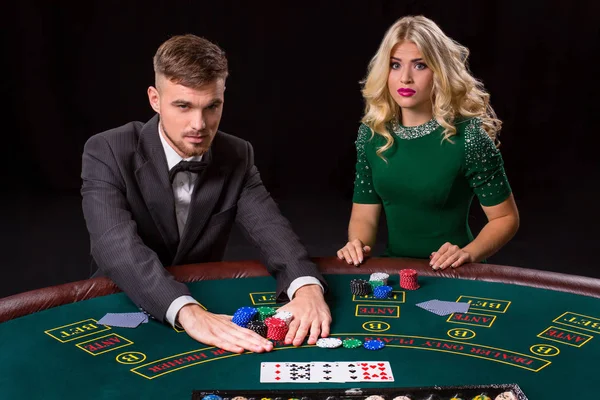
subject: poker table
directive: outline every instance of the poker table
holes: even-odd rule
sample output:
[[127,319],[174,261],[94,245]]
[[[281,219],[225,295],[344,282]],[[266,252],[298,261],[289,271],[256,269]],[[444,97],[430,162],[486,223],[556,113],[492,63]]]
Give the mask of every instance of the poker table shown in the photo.
[[[114,399],[119,398],[190,399],[193,390],[229,389],[234,390],[277,389],[283,399],[287,390],[307,388],[392,388],[517,383],[529,399],[569,398],[598,395],[597,375],[600,358],[600,280],[570,275],[491,264],[470,264],[455,270],[432,271],[424,260],[372,258],[358,269],[333,258],[316,258],[330,286],[326,297],[333,316],[331,337],[382,340],[387,346],[380,350],[335,348],[329,349],[308,345],[295,347],[276,342],[273,352],[234,354],[196,342],[182,332],[153,320],[132,329],[104,326],[96,322],[107,313],[137,312],[135,305],[107,278],[96,278],[37,290],[0,299],[0,397],[10,399]],[[275,281],[257,261],[196,264],[168,268],[177,279],[188,283],[192,293],[209,311],[232,315],[238,307],[267,305],[277,307],[274,301]],[[260,362],[351,361],[356,360],[390,361],[395,382],[305,383],[259,383]],[[350,280],[356,278],[368,279],[371,272],[387,272],[394,291],[388,299],[351,295]],[[438,316],[414,305],[432,299],[470,303],[469,313]],[[398,271],[409,268],[418,271],[419,290],[405,290],[400,287]]]

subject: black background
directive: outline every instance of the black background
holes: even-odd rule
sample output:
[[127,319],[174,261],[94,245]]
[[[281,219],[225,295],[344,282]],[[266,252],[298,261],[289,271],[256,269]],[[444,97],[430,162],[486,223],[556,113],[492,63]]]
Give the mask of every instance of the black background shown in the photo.
[[[45,2],[21,1],[5,7],[3,44],[4,96],[2,132],[2,235],[1,266],[5,272],[0,287],[0,297],[35,288],[86,278],[89,272],[89,243],[81,210],[79,190],[82,148],[89,136],[134,120],[146,121],[153,115],[147,101],[146,88],[153,83],[152,56],[161,43],[174,34],[195,33],[220,45],[228,55],[230,70],[221,129],[250,141],[254,145],[257,165],[267,186],[313,256],[331,256],[343,245],[350,211],[355,155],[354,142],[363,107],[359,83],[387,28],[401,16],[422,14],[436,21],[449,36],[471,49],[470,68],[492,94],[492,104],[504,124],[500,140],[506,168],[521,214],[521,227],[516,237],[489,262],[599,277],[597,189],[600,171],[597,154],[598,71],[595,61],[600,44],[600,18],[595,1],[366,1],[291,2],[183,1],[164,2],[132,1]],[[257,253],[235,230],[226,257],[230,259],[256,258]],[[477,230],[486,220],[476,204],[470,221]],[[382,249],[386,231],[383,223],[376,253]]]

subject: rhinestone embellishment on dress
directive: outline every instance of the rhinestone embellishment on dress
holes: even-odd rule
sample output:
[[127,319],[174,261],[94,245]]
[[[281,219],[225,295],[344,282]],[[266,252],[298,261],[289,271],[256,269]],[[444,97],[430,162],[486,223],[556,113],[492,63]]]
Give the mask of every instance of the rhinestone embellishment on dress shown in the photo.
[[399,138],[404,139],[414,139],[419,138],[425,136],[429,134],[439,127],[439,124],[435,118],[431,119],[431,120],[424,124],[412,127],[408,127],[402,126],[396,118],[391,121],[391,126],[392,130]]

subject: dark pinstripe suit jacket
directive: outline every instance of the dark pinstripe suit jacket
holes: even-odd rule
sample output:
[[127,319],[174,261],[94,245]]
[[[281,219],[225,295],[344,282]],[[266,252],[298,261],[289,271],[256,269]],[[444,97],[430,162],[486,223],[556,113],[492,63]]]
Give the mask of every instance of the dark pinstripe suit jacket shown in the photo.
[[178,232],[173,191],[169,181],[167,161],[159,136],[157,115],[145,124],[137,121],[96,135],[88,140],[84,149],[82,167],[82,180],[83,211],[91,240],[91,253],[100,273],[109,277],[138,305],[163,322],[168,306],[175,298],[190,293],[185,285],[176,281],[163,266],[216,261],[222,259],[230,231],[234,222],[239,223],[248,236],[261,250],[262,261],[277,281],[277,295],[279,300],[287,300],[286,289],[295,278],[302,276],[313,276],[325,283],[316,266],[308,258],[307,253],[263,185],[253,161],[253,150],[248,142],[219,131],[206,155],[210,164],[198,177],[192,197],[189,216],[181,239]]

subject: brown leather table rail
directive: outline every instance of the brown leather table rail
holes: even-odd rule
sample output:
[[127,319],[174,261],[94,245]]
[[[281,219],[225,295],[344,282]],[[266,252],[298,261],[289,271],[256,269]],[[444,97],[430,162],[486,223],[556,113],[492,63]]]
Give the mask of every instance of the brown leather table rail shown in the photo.
[[[386,272],[395,275],[400,269],[409,268],[416,269],[419,275],[498,282],[553,290],[600,298],[600,279],[515,267],[487,264],[469,264],[454,270],[449,268],[443,271],[432,271],[426,260],[383,258],[370,258],[359,268],[347,264],[334,257],[313,259],[324,274],[369,274],[373,272]],[[0,299],[0,322],[6,321],[47,309],[92,298],[120,292],[119,288],[108,278],[100,277],[74,282],[31,291]],[[167,268],[177,279],[183,282],[232,278],[243,278],[269,275],[266,270],[258,261],[230,261],[177,266]]]

